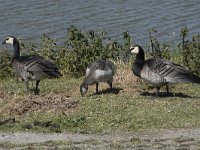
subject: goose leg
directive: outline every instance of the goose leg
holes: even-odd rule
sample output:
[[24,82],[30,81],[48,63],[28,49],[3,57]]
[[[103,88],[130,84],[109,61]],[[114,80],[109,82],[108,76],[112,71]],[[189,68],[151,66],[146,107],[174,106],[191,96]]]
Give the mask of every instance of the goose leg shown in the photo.
[[166,85],[167,95],[169,95],[169,87],[170,86]]
[[34,93],[37,94],[39,93],[39,89],[38,88],[40,81],[41,80],[36,80],[36,87]]
[[25,81],[27,93],[30,94],[29,83],[28,81]]
[[109,81],[107,82],[110,87],[111,90],[112,88],[112,82]]
[[156,87],[156,97],[159,96],[160,87]]
[[96,94],[98,94],[98,87],[99,83],[96,83]]

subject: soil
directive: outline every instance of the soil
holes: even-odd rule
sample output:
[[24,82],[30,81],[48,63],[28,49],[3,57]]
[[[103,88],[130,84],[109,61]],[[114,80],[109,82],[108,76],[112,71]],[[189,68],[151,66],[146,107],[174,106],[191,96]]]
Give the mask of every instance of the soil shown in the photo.
[[138,134],[133,135],[127,134],[111,134],[97,135],[77,134],[63,133],[55,134],[33,133],[24,132],[24,133],[20,132],[12,133],[0,133],[0,147],[3,149],[11,149],[15,150],[20,149],[71,149],[75,150],[84,149],[109,149],[107,150],[116,149],[131,149],[144,150],[142,149],[149,150],[155,149],[178,150],[189,150],[194,149],[192,150],[200,149],[200,129],[175,129],[171,130],[167,129],[161,130],[156,130]]
[[37,95],[22,97],[24,98],[12,98],[14,97],[8,98],[0,98],[0,102],[3,101],[8,101],[5,103],[7,103],[4,107],[0,109],[0,113],[3,114],[11,116],[18,116],[22,117],[30,115],[29,114],[41,112],[48,112],[46,111],[56,114],[68,114],[72,109],[76,107],[79,101],[71,98],[71,97],[65,94],[59,93],[60,94],[51,93],[50,94],[42,95],[37,96]]

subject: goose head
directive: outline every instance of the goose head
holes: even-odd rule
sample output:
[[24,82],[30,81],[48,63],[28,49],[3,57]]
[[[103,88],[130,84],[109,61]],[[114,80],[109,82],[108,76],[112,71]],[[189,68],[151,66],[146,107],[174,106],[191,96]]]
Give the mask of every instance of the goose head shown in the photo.
[[80,92],[82,97],[85,93],[87,93],[88,89],[88,85],[84,84],[83,83],[80,87]]
[[141,46],[137,45],[133,45],[135,46],[131,46],[129,50],[130,52],[131,53],[136,54],[136,58],[137,60],[141,60],[144,61],[144,54],[145,56],[144,51]]
[[131,53],[135,54],[144,53],[144,51],[141,46],[137,45],[133,45],[135,46],[131,46],[129,50],[130,50]]
[[3,42],[1,43],[4,44],[9,44],[13,45],[18,43],[18,41],[15,37],[11,36],[7,36]]
[[[18,39],[13,36],[7,36],[2,43],[3,44],[9,44],[13,45],[14,49],[14,51],[13,58],[19,57],[20,55],[20,45]],[[13,61],[13,59],[11,60]]]

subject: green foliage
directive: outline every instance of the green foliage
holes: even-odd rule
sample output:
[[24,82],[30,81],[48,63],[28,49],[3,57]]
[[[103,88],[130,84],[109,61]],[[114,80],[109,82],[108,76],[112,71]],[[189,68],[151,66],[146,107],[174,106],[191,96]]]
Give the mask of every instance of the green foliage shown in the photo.
[[178,53],[180,54],[179,59],[180,63],[181,63],[197,75],[200,75],[200,42],[200,34],[194,35],[193,36],[191,40],[187,39],[188,34],[188,30],[187,27],[181,29],[181,33],[180,36],[182,37],[182,41],[178,44]]
[[21,51],[22,55],[38,55],[42,56],[47,59],[51,60],[55,62],[57,62],[59,57],[58,56],[59,52],[59,48],[56,43],[56,40],[51,38],[47,35],[46,34],[42,34],[40,38],[40,43],[38,44],[31,42],[26,45],[23,40],[22,42],[21,40]]
[[157,33],[157,30],[153,29],[150,31],[149,30],[149,34],[151,46],[151,50],[150,55],[154,58],[161,58],[162,56],[161,49],[160,48],[160,44],[156,37],[151,34],[154,33],[154,34]]
[[151,48],[148,48],[147,55],[147,57],[159,58],[163,58],[169,60],[171,59],[171,54],[170,45],[164,43],[160,43],[156,37],[157,31],[158,30],[152,29],[149,31],[149,35],[151,47],[150,45]]
[[38,55],[37,48],[36,44],[32,42],[30,42],[27,44],[22,40],[20,40],[20,48],[21,46],[20,54],[23,55]]
[[67,55],[65,60],[67,65],[66,67],[69,75],[70,74],[76,77],[83,75],[88,64],[98,59],[111,59],[115,60],[119,58],[121,55],[122,49],[122,45],[118,42],[107,37],[106,32],[98,33],[96,33],[92,30],[85,32],[84,32],[80,30],[74,26],[70,26],[68,29],[66,44],[66,48],[70,50],[69,51]]
[[123,33],[124,45],[124,49],[127,50],[129,49],[132,43],[131,41],[131,37],[128,32],[129,31],[127,31]]
[[172,50],[170,49],[170,45],[166,44],[162,44],[161,49],[162,49],[161,54],[162,54],[162,58],[164,58],[168,60],[170,60],[172,56]]
[[183,64],[183,65],[188,66],[189,66],[189,60],[188,56],[189,52],[189,42],[190,41],[186,40],[187,34],[188,36],[188,31],[187,27],[185,27],[181,29],[181,31],[180,35],[182,40],[178,45],[179,51],[182,57],[181,56],[181,60]]
[[39,54],[40,55],[55,62],[58,62],[59,56],[58,58],[59,54],[59,48],[56,43],[56,40],[49,37],[47,36],[49,35],[43,34],[41,36],[40,43],[40,47],[41,47],[38,52]]
[[125,31],[123,36],[124,42],[123,48],[124,47],[123,49],[127,52],[123,53],[123,56],[121,57],[122,61],[126,63],[130,62],[131,57],[132,58],[128,50],[129,50],[132,43],[131,40],[132,39],[127,30],[126,33]]
[[11,58],[7,50],[3,49],[2,48],[0,55],[0,69],[1,67],[0,72],[0,79],[3,79],[9,77],[13,75],[10,62],[11,60]]
[[[39,44],[33,43],[34,42],[26,43],[20,39],[21,49],[21,55],[38,55],[42,56],[51,61],[55,62],[59,67],[61,71],[64,76],[68,76],[79,77],[85,74],[85,70],[89,63],[95,60],[100,59],[122,60],[124,62],[128,62],[131,56],[124,52],[129,49],[131,44],[132,44],[131,37],[127,31],[123,33],[123,39],[122,43],[112,39],[108,36],[106,32],[102,32],[98,33],[92,30],[86,31],[82,31],[74,26],[70,26],[67,30],[67,36],[64,44],[59,44],[58,46],[56,39],[51,39],[47,34],[42,34],[40,40]],[[150,44],[146,52],[147,58],[149,57],[170,59],[187,67],[193,72],[198,75],[200,75],[200,62],[199,64],[200,54],[199,52],[200,48],[200,36],[199,34],[192,36],[194,37],[190,40],[187,39],[188,34],[188,30],[185,26],[185,28],[181,29],[181,41],[174,51],[171,50],[170,45],[164,43],[160,43],[156,37],[157,30],[153,29],[149,31]],[[0,55],[1,68],[0,73],[0,79],[11,76],[13,75],[10,63],[10,56],[5,50],[1,50]]]

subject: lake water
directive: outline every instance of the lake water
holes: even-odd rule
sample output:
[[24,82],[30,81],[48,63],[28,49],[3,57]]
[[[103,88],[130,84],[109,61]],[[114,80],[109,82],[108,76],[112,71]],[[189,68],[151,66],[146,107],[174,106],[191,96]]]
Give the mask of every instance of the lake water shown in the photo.
[[124,31],[128,31],[133,38],[134,43],[143,45],[148,41],[149,33],[148,33],[151,28],[155,28],[158,32],[157,36],[160,41],[174,43],[179,40],[180,28],[187,26],[190,30],[190,35],[200,32],[200,0],[124,0],[23,0],[1,0],[0,9],[0,40],[2,41],[6,35],[11,35],[22,38],[26,41],[35,41],[39,40],[41,33],[47,33],[50,37],[55,38],[60,42],[64,41],[66,37],[67,29],[70,25],[77,25],[77,27],[85,31],[92,29],[99,32],[103,31],[107,31],[111,37],[122,41]]

